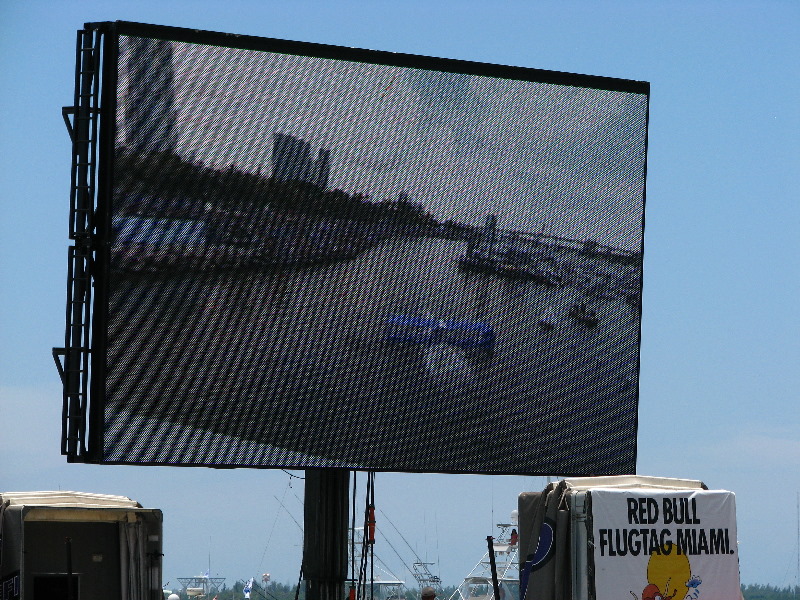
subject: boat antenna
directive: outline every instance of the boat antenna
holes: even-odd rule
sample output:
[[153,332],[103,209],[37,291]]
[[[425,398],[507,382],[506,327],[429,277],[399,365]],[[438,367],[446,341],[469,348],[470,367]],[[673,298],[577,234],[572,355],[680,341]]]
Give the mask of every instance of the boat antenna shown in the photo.
[[494,515],[494,480],[492,477],[490,486],[491,492],[491,498],[490,502],[491,506],[491,531],[494,527],[496,522]]
[[441,573],[440,551],[439,544],[438,519],[439,518],[435,519],[436,537],[436,562],[437,570]]

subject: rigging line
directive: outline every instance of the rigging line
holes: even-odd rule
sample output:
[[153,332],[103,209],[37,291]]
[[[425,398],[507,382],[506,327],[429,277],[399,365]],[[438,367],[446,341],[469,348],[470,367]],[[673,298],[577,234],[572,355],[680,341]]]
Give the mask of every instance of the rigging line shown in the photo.
[[[422,565],[429,564],[421,558],[392,521],[388,517],[386,513],[379,509],[381,514],[405,543],[411,551],[416,563]],[[417,576],[413,570],[408,564],[405,559],[401,556],[397,550],[387,539],[387,543],[397,556],[405,567],[406,571],[416,580]]]
[[[400,578],[381,557],[375,555],[374,559],[383,570],[389,575],[395,579],[399,580]],[[386,543],[386,544],[394,553],[400,562],[405,568],[408,571],[406,559],[402,556],[399,553],[389,540],[388,538],[382,536],[381,541]]]
[[371,575],[370,573],[371,584],[370,597],[375,598],[375,556],[374,552],[375,548],[375,530],[376,526],[375,505],[375,472],[370,472],[370,477],[372,481],[371,489],[369,510],[370,528],[370,559]]
[[357,471],[353,470],[352,504],[351,512],[352,516],[351,521],[351,538],[350,542],[351,548],[350,558],[351,570],[351,581],[355,582],[355,529],[356,509]]
[[[272,527],[268,536],[268,539],[263,552],[261,560],[259,564],[259,572],[263,566],[263,562],[267,551],[269,547],[271,540],[279,515],[278,511],[276,511],[275,518],[273,522]],[[291,480],[287,481],[287,486],[284,491],[284,499],[288,490],[291,486]]]
[[[386,574],[389,575],[395,579],[399,580],[400,579],[392,570],[379,556],[375,556],[374,559],[383,570],[386,571]],[[403,564],[405,564],[404,559],[398,555],[398,557]]]
[[414,549],[394,524],[381,509],[381,514],[394,529],[409,548],[417,562],[424,562],[419,556]]
[[[381,557],[376,555],[374,559],[379,566],[386,572],[386,574],[396,579],[400,579],[397,575],[384,560],[381,559]],[[401,562],[404,566],[406,563],[404,557],[400,556],[397,552],[392,546],[385,538],[381,538],[381,541],[386,543],[394,552],[396,556]],[[358,543],[359,544],[363,543],[360,540]]]
[[282,500],[278,500],[277,496],[272,496],[278,501],[281,506],[287,513],[294,522],[297,525],[301,532],[303,532],[303,528],[302,526],[288,510],[285,505],[280,501]]
[[405,558],[401,556],[397,550],[389,540],[389,539],[384,536],[383,540],[389,547],[394,553],[396,556],[401,562],[401,563],[405,565]]

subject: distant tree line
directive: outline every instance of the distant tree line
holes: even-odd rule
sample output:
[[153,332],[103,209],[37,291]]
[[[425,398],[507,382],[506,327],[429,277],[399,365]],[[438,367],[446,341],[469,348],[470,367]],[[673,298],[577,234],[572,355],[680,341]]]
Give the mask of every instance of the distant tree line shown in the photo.
[[259,172],[249,173],[233,167],[218,169],[190,162],[170,152],[133,153],[118,149],[114,167],[116,211],[130,210],[145,214],[149,212],[166,216],[186,216],[199,215],[207,208],[248,212],[263,207],[301,212],[323,217],[376,221],[388,220],[431,228],[438,225],[434,217],[402,192],[396,199],[383,199],[374,203],[365,194],[350,194],[338,189],[323,189],[313,183],[293,180],[287,181],[277,179]]
[[769,585],[757,584],[741,585],[742,592],[745,600],[797,600],[800,596],[800,586],[789,586],[781,588]]
[[[250,597],[251,600],[295,600],[295,595],[297,590],[297,586],[293,585],[271,582],[265,587],[262,583],[257,581],[251,590]],[[224,583],[221,589],[205,598],[204,600],[240,600],[244,600],[244,587],[247,581],[237,581],[231,587]],[[182,600],[188,600],[188,597],[183,590],[177,592]],[[298,600],[304,600],[304,586],[301,585]]]
[[[299,595],[296,585],[271,582],[264,586],[257,581],[250,594],[250,600],[296,600],[305,600],[305,585],[300,585]],[[221,590],[206,599],[213,600],[216,596],[216,600],[243,600],[246,581],[237,581],[230,587],[224,584]],[[438,600],[448,600],[457,590],[457,586],[446,586],[438,594]],[[420,590],[416,588],[406,588],[404,596],[408,600],[418,600],[420,596]],[[187,600],[187,596],[183,592],[179,592],[182,600]]]
[[[749,584],[740,586],[745,600],[796,600],[800,595],[800,588],[789,586],[781,588],[770,585],[756,584]],[[257,582],[250,594],[251,600],[295,600],[298,586],[273,582],[264,587]],[[236,581],[231,588],[225,585],[216,595],[217,600],[243,600],[245,581]],[[438,596],[440,600],[448,600],[456,591],[456,586],[449,586],[444,588]],[[406,588],[405,593],[406,600],[415,600],[419,598],[419,590],[415,588]],[[298,600],[305,600],[304,586],[300,585]],[[214,600],[212,595],[208,600]],[[184,598],[184,594],[179,594]]]

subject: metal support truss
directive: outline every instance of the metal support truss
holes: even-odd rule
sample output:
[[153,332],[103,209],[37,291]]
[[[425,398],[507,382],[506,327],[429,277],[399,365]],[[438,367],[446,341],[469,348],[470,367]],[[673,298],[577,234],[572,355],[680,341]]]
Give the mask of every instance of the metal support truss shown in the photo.
[[93,222],[95,195],[99,94],[100,32],[80,30],[77,37],[74,106],[62,108],[62,112],[72,143],[72,160],[70,206],[70,238],[74,244],[69,249],[65,347],[52,349],[63,386],[62,434],[61,452],[71,460],[78,459],[86,454],[86,434],[88,403],[92,274],[93,244]]

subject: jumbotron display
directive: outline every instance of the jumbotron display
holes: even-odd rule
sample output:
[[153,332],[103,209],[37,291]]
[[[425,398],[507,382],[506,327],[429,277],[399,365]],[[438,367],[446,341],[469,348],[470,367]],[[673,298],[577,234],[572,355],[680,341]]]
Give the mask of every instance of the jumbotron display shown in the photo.
[[93,220],[90,379],[84,451],[72,459],[103,463],[302,468],[335,467],[389,471],[516,474],[618,474],[635,472],[645,183],[649,85],[643,82],[118,22],[86,25],[100,36],[97,194]]

